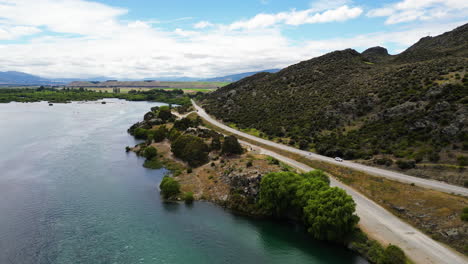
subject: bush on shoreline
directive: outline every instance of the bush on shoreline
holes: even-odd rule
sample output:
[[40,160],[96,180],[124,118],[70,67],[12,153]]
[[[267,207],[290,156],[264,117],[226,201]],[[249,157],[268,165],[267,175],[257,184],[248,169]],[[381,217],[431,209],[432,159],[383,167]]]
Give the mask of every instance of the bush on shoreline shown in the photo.
[[149,160],[150,160],[157,156],[158,153],[156,148],[152,147],[153,146],[149,146],[145,148],[144,153],[144,157]]
[[179,194],[180,192],[180,185],[176,180],[171,177],[167,176],[165,176],[161,182],[159,187],[164,198],[167,199],[171,198]]

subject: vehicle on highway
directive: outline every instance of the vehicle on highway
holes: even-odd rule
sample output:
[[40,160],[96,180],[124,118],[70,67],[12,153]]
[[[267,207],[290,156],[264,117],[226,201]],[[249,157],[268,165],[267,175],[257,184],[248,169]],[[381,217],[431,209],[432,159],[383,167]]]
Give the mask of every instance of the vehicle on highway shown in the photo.
[[339,157],[335,157],[335,160],[339,162],[343,162],[343,159]]

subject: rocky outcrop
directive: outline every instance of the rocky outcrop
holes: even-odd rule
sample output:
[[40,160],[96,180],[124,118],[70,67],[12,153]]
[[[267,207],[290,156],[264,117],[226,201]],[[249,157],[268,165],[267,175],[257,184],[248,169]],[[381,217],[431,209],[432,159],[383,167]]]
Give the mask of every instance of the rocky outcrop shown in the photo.
[[381,62],[390,56],[388,53],[387,49],[379,46],[375,47],[373,47],[366,50],[362,53],[362,55],[366,60],[370,62],[375,63]]

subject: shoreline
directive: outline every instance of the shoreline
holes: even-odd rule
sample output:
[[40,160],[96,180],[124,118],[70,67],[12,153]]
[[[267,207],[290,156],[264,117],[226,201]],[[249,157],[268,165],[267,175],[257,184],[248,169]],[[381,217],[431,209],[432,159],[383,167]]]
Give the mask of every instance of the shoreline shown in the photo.
[[[241,141],[242,145],[246,146],[250,151],[237,156],[222,157],[219,151],[214,151],[202,166],[190,167],[187,163],[176,158],[172,150],[173,146],[170,146],[171,133],[161,142],[156,142],[152,140],[141,143],[132,148],[127,147],[127,151],[134,151],[140,156],[144,156],[145,147],[153,147],[157,149],[158,157],[152,160],[158,159],[157,168],[166,167],[172,172],[173,178],[180,186],[179,194],[167,200],[169,201],[182,202],[185,194],[190,193],[194,200],[211,202],[235,214],[250,217],[256,219],[273,219],[283,221],[292,221],[300,223],[289,216],[278,218],[260,211],[255,198],[259,190],[261,176],[270,172],[287,171],[299,172],[312,170],[296,166],[287,162],[282,162],[276,156],[257,146]],[[338,241],[325,241],[329,243],[339,244],[359,254],[372,263],[379,262],[389,248],[394,247],[401,251],[404,258],[404,253],[397,247],[390,245],[386,248],[375,240],[371,239],[357,226],[353,231]],[[185,114],[176,114],[171,124],[157,121],[154,112],[149,112],[144,116],[144,120],[133,125],[128,132],[138,138],[139,129],[147,129],[145,133],[155,133],[163,127],[168,131],[166,125],[172,129],[178,122],[190,120],[197,122],[196,129],[185,130],[185,133],[197,135],[208,133],[218,133],[199,125],[201,121],[197,114],[189,112]],[[243,185],[238,186],[227,180],[232,171],[236,170],[241,172],[248,167],[259,168],[252,165],[252,159],[265,165],[272,161],[275,166],[261,173],[255,172],[260,177],[256,177],[256,187],[249,190],[249,182]],[[256,192],[252,197],[252,189]],[[379,252],[378,255],[371,252]],[[249,159],[251,164],[247,165]],[[250,177],[240,177],[246,179]]]

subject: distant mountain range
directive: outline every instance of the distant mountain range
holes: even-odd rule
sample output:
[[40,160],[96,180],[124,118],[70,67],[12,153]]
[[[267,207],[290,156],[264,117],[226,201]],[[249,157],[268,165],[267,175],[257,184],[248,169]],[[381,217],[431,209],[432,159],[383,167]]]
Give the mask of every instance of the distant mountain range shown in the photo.
[[11,71],[7,71],[5,72],[0,72],[0,85],[53,85],[57,83],[53,81],[54,80],[51,80],[43,78],[33,75],[21,72]]
[[[44,78],[34,75],[22,72],[12,71],[6,71],[4,72],[0,72],[0,86],[12,86],[17,85],[21,86],[38,85],[66,85],[73,82],[104,82],[108,80],[116,80],[117,78],[101,76],[102,77],[86,78],[52,78],[54,79]],[[242,73],[207,79],[203,79],[188,77],[180,77],[144,78],[143,81],[152,80],[162,81],[185,82],[203,81],[206,82],[234,82],[246,77],[262,72],[274,73],[279,71],[279,69],[267,69],[269,70]],[[120,81],[140,81],[142,80],[124,78],[126,79],[117,79]]]
[[275,73],[281,70],[279,69],[270,69],[266,70],[253,72],[248,72],[230,75],[225,76],[221,77],[217,77],[213,78],[205,79],[202,81],[217,82],[235,82],[247,77],[254,75],[261,72]]

